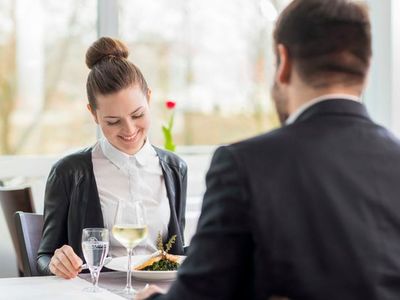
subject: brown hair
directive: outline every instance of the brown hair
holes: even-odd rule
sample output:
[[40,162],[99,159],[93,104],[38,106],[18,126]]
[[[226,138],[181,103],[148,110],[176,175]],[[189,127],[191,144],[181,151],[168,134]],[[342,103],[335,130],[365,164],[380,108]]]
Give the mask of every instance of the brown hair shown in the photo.
[[127,46],[119,40],[108,37],[102,37],[93,43],[86,52],[86,64],[91,70],[89,73],[86,83],[88,100],[92,109],[97,109],[96,100],[96,95],[106,95],[114,93],[133,85],[138,85],[147,97],[148,86],[141,71],[131,62],[127,59],[129,54]]
[[282,44],[287,48],[294,65],[301,78],[309,84],[318,87],[331,85],[334,77],[343,84],[363,83],[368,70],[372,53],[371,46],[370,22],[366,6],[362,4],[347,0],[293,0],[282,13],[278,19],[274,34],[275,46]]

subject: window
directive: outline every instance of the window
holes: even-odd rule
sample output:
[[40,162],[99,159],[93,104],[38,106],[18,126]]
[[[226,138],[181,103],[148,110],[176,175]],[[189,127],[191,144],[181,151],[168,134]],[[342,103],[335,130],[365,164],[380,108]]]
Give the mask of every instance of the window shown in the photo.
[[0,0],[0,10],[2,26],[0,26],[0,109],[1,116],[0,127],[0,153],[9,154],[40,154],[61,152],[74,147],[80,147],[95,140],[95,127],[85,107],[86,100],[85,83],[88,70],[84,62],[85,51],[96,38],[96,0],[82,1],[71,0],[61,1],[42,0],[34,1],[25,0],[11,1]]
[[164,100],[173,98],[177,103],[176,125],[174,129],[175,138],[178,145],[207,145],[233,142],[265,131],[278,125],[278,120],[269,97],[269,87],[274,71],[274,56],[272,50],[272,28],[278,12],[270,0],[262,0],[213,1],[209,0],[181,0],[161,1],[132,0],[119,2],[120,34],[121,38],[128,43],[131,50],[130,59],[141,69],[153,92],[152,110],[153,116],[152,141],[162,145],[161,125],[166,119],[164,105]]
[[[154,144],[163,145],[161,125],[168,121],[168,113],[164,106],[165,99],[174,99],[177,103],[174,131],[175,142],[179,145],[214,145],[233,142],[271,129],[279,125],[270,96],[269,88],[274,72],[274,56],[272,50],[272,33],[275,17],[290,0],[238,0],[234,1],[186,0],[153,1],[141,0],[69,0],[63,1],[41,0],[0,0],[0,154],[40,154],[59,153],[92,144],[96,139],[95,125],[85,107],[86,101],[85,83],[88,71],[84,56],[87,49],[97,37],[96,23],[113,24],[113,29],[123,41],[127,42],[131,52],[130,58],[143,72],[153,92],[152,105],[153,121],[151,139]],[[395,84],[400,68],[399,62],[398,1],[366,0],[371,9],[374,43],[374,54],[369,85],[364,99],[373,118],[400,133],[398,113],[400,86]],[[119,15],[108,14],[97,15],[97,3],[117,4]]]

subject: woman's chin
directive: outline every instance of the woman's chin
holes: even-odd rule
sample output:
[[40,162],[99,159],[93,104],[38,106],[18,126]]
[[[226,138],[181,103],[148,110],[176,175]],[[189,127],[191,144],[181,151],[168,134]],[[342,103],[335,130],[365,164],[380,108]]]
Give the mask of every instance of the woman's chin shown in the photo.
[[123,141],[118,143],[119,147],[118,148],[122,151],[127,154],[132,155],[136,154],[142,147],[144,144],[144,140],[140,140],[140,141],[131,142]]

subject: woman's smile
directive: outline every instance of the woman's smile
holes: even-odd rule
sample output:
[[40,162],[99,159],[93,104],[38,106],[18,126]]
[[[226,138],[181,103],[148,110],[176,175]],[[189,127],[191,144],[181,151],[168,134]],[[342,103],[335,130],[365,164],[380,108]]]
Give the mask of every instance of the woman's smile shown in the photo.
[[115,93],[107,95],[98,95],[97,100],[97,109],[93,112],[96,120],[99,124],[106,139],[115,147],[126,154],[133,155],[140,150],[144,144],[150,125],[150,117],[148,99],[138,86],[132,86]]
[[138,136],[140,132],[138,131],[133,134],[131,135],[119,135],[118,137],[122,139],[123,141],[128,143],[132,143],[136,142]]

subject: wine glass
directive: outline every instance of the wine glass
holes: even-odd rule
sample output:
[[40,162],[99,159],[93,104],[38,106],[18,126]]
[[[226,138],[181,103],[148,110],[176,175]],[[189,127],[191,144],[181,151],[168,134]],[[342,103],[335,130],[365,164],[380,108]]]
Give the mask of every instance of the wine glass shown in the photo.
[[137,292],[133,288],[131,282],[131,264],[133,249],[136,246],[147,237],[147,227],[145,213],[143,205],[141,201],[135,201],[132,203],[125,203],[118,210],[115,224],[112,229],[112,233],[116,240],[122,244],[127,250],[128,259],[127,272],[127,283],[125,288],[121,292],[122,294],[132,296]]
[[82,248],[83,254],[91,274],[92,282],[93,286],[89,288],[85,288],[85,291],[92,292],[99,292],[98,284],[99,274],[103,266],[109,250],[109,234],[108,229],[102,228],[84,228],[82,234]]

